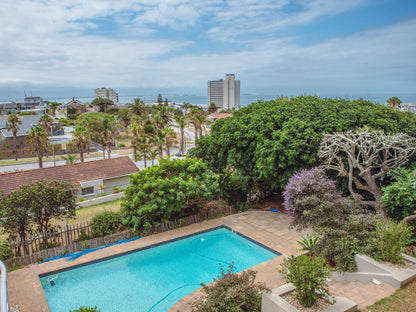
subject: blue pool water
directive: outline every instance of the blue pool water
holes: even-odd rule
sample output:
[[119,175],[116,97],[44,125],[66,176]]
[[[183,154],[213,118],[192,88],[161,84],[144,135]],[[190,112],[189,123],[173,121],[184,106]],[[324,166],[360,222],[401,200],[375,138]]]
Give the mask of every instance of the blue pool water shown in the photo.
[[[235,270],[240,271],[273,258],[279,255],[225,228],[219,228],[171,242],[110,259],[42,277],[41,281],[51,312],[64,312],[84,306],[96,306],[103,312],[165,312],[178,300],[200,287],[200,283],[209,283],[220,274],[219,263],[227,270],[229,263],[233,261]],[[50,285],[52,277],[55,285]]]

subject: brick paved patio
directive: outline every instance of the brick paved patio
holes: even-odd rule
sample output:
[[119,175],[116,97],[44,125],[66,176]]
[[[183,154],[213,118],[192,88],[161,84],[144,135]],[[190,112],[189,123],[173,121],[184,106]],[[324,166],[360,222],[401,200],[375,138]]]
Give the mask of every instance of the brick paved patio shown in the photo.
[[[277,251],[283,255],[253,267],[258,273],[257,280],[264,282],[271,288],[277,287],[283,283],[277,276],[277,271],[284,257],[301,252],[296,241],[304,234],[288,229],[291,217],[281,213],[273,213],[266,211],[250,211],[199,223],[146,237],[130,242],[95,251],[85,255],[73,261],[62,259],[40,264],[35,264],[8,274],[8,280],[10,303],[12,307],[18,305],[21,312],[50,312],[39,278],[39,274],[51,272],[56,270],[63,269],[95,260],[119,254],[194,233],[221,225],[225,225]],[[347,297],[358,303],[361,309],[394,292],[394,288],[389,285],[376,285],[372,283],[365,284],[342,282],[330,282],[330,289],[336,295]],[[189,311],[189,304],[199,294],[199,290],[183,298],[170,308],[169,312],[184,311]]]

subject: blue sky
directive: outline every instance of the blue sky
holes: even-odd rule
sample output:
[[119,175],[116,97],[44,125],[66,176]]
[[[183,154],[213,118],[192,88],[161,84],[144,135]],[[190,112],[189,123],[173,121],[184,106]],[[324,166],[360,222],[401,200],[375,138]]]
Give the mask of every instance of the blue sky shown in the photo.
[[234,73],[241,82],[241,92],[256,94],[288,94],[311,93],[335,95],[349,93],[416,93],[416,0],[230,0],[119,0],[115,1],[97,0],[3,0],[0,9],[1,30],[0,35],[0,100],[20,98],[25,90],[41,96],[90,96],[96,87],[112,87],[122,95],[161,92],[206,95],[206,81],[223,78],[226,73]]

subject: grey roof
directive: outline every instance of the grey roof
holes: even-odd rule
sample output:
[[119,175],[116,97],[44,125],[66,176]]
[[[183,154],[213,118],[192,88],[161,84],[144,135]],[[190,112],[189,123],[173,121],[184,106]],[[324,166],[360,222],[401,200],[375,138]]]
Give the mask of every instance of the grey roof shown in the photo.
[[[30,129],[38,123],[42,115],[31,115],[29,116],[19,116],[19,118],[22,122],[22,124],[18,126],[21,128],[17,131],[17,136],[26,136]],[[12,131],[5,129],[7,121],[7,119],[1,119],[0,122],[0,128],[2,132],[5,137],[13,137],[13,135]],[[53,122],[54,123],[56,123],[56,121],[52,116]]]

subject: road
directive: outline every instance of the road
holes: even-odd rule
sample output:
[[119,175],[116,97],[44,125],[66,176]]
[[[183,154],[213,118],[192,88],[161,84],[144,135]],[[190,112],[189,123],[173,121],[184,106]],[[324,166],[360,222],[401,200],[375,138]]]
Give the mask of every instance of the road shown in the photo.
[[[7,172],[11,172],[25,170],[36,169],[40,168],[38,162],[33,163],[21,164],[12,165],[8,165],[0,166],[0,173]],[[118,154],[112,152],[111,157],[112,158],[120,157],[124,156],[128,156],[133,159],[132,153]],[[54,161],[46,161],[42,163],[44,168],[49,167],[54,167]],[[104,159],[101,157],[91,157],[83,159],[86,161],[99,160]],[[135,162],[140,169],[144,169],[144,161],[139,161]],[[56,160],[55,162],[57,166],[66,164],[66,160]],[[171,152],[172,157],[177,157],[175,156],[179,151],[179,149],[172,149]],[[151,160],[147,160],[147,166],[151,166]],[[155,164],[157,164],[157,160],[155,160]]]

